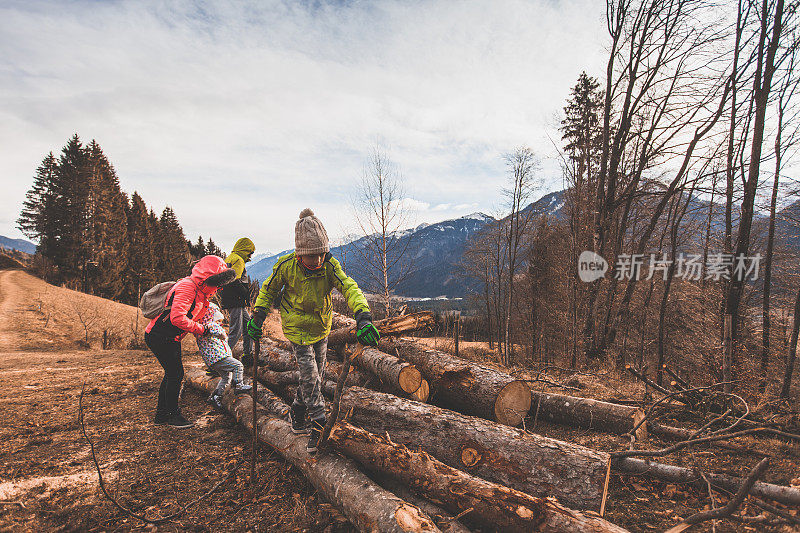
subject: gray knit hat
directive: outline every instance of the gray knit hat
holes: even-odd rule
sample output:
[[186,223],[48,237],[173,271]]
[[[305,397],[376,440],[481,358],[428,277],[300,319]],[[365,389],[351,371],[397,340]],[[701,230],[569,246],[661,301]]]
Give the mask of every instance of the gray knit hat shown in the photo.
[[308,255],[323,254],[329,252],[330,248],[327,233],[320,220],[316,217],[311,209],[307,208],[302,210],[296,223],[295,230],[295,255]]

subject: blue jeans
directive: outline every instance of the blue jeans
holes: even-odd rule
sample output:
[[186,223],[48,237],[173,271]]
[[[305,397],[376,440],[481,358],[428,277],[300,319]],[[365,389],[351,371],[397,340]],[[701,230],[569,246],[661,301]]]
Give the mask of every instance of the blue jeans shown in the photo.
[[293,403],[298,406],[304,406],[309,417],[313,420],[325,420],[325,402],[322,391],[322,385],[326,363],[327,343],[327,337],[311,345],[300,345],[292,343],[293,349],[298,366],[300,378],[300,383]]
[[243,364],[239,361],[232,357],[226,357],[214,363],[211,368],[219,373],[221,378],[213,393],[214,394],[221,396],[230,380],[233,387],[242,382],[243,378]]
[[242,307],[240,308],[233,308],[229,309],[230,321],[230,325],[228,338],[228,342],[232,352],[239,339],[243,337],[243,349],[245,354],[252,354],[251,347],[251,338],[244,332],[247,322],[251,319],[246,308]]

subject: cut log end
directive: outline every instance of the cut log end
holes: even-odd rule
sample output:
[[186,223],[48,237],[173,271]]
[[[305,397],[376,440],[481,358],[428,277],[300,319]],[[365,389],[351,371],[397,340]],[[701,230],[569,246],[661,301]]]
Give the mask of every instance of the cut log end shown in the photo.
[[[648,436],[647,423],[643,423],[635,430],[635,437],[638,442],[642,442],[647,440]],[[637,409],[633,414],[633,423],[634,427],[646,418],[646,413],[641,409]]]
[[417,390],[411,393],[411,398],[415,400],[420,402],[427,403],[430,395],[430,387],[428,381],[422,378],[420,385]]
[[412,365],[408,365],[401,370],[399,374],[398,380],[400,388],[405,392],[409,394],[414,394],[420,387],[423,380],[422,375],[418,369]]
[[495,403],[495,416],[497,421],[506,425],[515,426],[519,425],[527,415],[531,406],[531,391],[529,386],[525,382],[517,380],[508,383],[498,394]]
[[467,446],[461,449],[461,463],[466,467],[472,467],[479,463],[482,458],[481,454],[477,449]]

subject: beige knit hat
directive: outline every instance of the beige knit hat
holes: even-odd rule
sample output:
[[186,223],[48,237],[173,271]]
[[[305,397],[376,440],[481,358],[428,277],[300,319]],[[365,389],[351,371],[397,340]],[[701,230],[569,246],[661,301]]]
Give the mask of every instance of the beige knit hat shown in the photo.
[[297,256],[302,255],[308,255],[323,254],[329,252],[330,248],[327,233],[320,220],[316,217],[311,209],[307,208],[302,210],[296,223],[295,230],[295,253]]

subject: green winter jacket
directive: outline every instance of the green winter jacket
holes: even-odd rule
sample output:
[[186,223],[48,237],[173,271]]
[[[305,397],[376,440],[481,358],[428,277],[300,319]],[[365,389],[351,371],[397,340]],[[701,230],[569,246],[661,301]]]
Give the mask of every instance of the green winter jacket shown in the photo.
[[255,310],[262,309],[266,314],[278,295],[282,291],[278,307],[280,311],[284,335],[293,343],[301,345],[309,345],[324,339],[330,332],[332,320],[332,299],[330,293],[334,287],[344,295],[349,307],[353,312],[364,311],[370,312],[366,299],[354,280],[345,274],[338,261],[328,253],[321,269],[313,272],[306,269],[301,265],[293,252],[280,258],[274,267],[272,275],[263,283],[255,304]]

